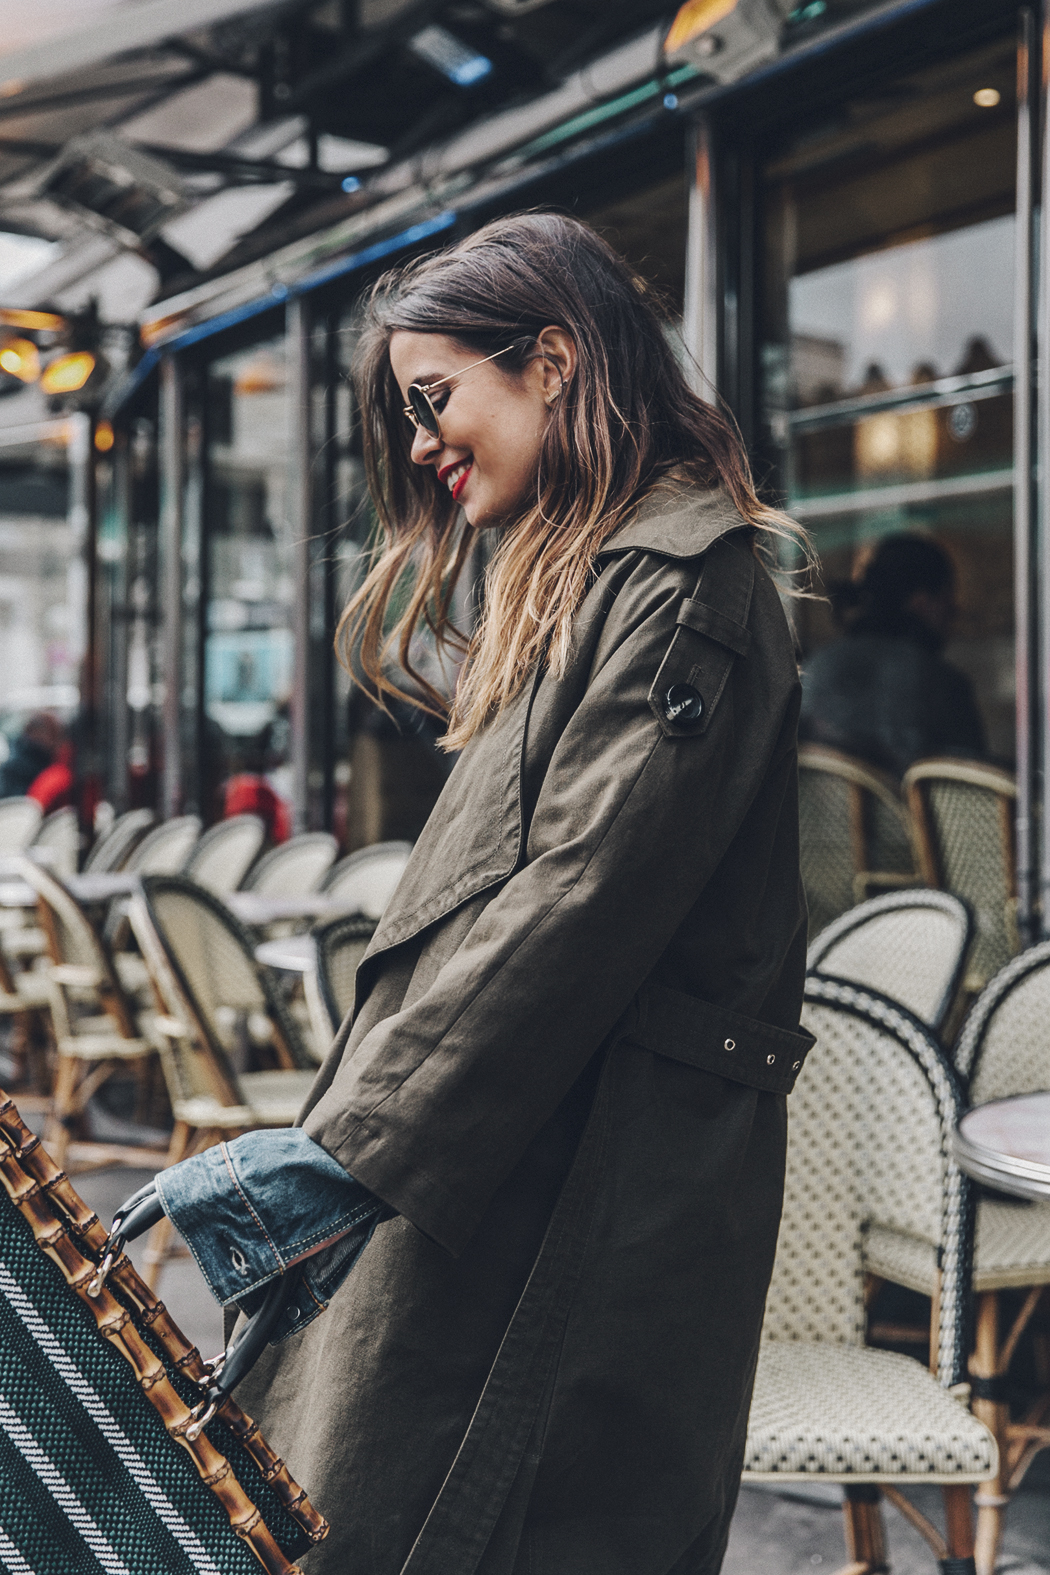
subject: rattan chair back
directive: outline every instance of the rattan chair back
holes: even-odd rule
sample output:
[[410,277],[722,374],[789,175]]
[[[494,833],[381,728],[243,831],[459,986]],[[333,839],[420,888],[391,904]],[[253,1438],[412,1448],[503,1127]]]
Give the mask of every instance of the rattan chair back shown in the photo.
[[254,938],[217,896],[184,876],[156,876],[143,878],[144,903],[152,924],[161,937],[172,969],[193,1004],[194,1016],[216,1060],[236,1052],[239,1027],[245,1024],[255,1041],[272,1034],[280,1058],[290,1067],[309,1068],[314,1064],[303,1045],[297,1025],[268,975],[254,961]]
[[805,746],[799,750],[800,852],[803,881],[809,906],[811,937],[817,935],[826,925],[879,888],[917,884],[907,813],[891,780],[860,761],[823,747]]
[[968,1354],[966,1312],[972,1256],[972,1202],[970,1188],[952,1156],[952,1134],[963,1104],[953,1073],[928,1029],[886,998],[842,982],[811,976],[807,981],[804,1023],[817,1038],[791,1100],[784,1211],[764,1324],[764,1339],[863,1345],[865,1331],[864,1282],[866,1244],[873,1231],[902,1233],[927,1255],[932,1250],[941,1262],[939,1338],[932,1365],[944,1386],[964,1381]]
[[205,832],[192,850],[181,872],[199,885],[221,895],[237,889],[253,863],[265,839],[265,825],[259,817],[245,814],[232,817],[218,823]]
[[[317,947],[316,986],[326,1014],[330,1040],[354,1004],[356,974],[377,926],[376,921],[360,915],[346,915],[314,928],[313,933]],[[320,1031],[315,1023],[315,1035]]]
[[73,1036],[75,1024],[68,1007],[67,991],[97,994],[106,1013],[112,1017],[125,1037],[134,1038],[136,1034],[134,1015],[121,987],[108,954],[91,922],[70,892],[54,874],[27,857],[21,860],[21,875],[37,893],[40,922],[47,940],[51,962],[59,971],[60,987],[53,992],[52,1011],[58,1038]]
[[21,853],[31,844],[42,819],[42,808],[37,800],[24,796],[14,796],[0,799],[0,855]]
[[807,966],[811,973],[837,978],[878,992],[903,1006],[935,1032],[939,1032],[956,998],[972,937],[972,922],[966,904],[946,892],[915,889],[876,897],[854,908],[828,925],[809,947]]
[[1024,951],[995,975],[971,1007],[955,1047],[955,1065],[968,1090],[969,1104],[979,1104],[995,1099],[1045,1090],[1050,1086],[1050,940]]
[[323,832],[312,832],[298,835],[272,849],[256,862],[243,881],[241,889],[268,896],[287,897],[306,895],[318,891],[338,852],[338,843],[331,834]]
[[83,868],[85,873],[111,873],[120,870],[136,845],[154,823],[155,817],[151,809],[142,808],[128,811],[116,818],[107,830],[98,837],[85,859]]
[[412,851],[412,844],[406,841],[391,841],[375,844],[352,853],[332,867],[321,890],[345,907],[348,912],[360,913],[370,918],[379,919],[397,886]]
[[73,875],[77,873],[80,846],[79,825],[76,811],[71,807],[62,807],[43,818],[31,844],[33,849],[44,849],[49,856],[44,862],[61,876]]
[[904,776],[904,789],[912,814],[922,875],[926,884],[955,893],[969,903],[975,916],[976,933],[969,966],[968,985],[977,990],[1020,949],[1015,907],[1016,881],[1014,838],[1016,782],[1009,773],[984,763],[946,759],[917,762]]
[[200,837],[201,823],[196,815],[187,815],[166,820],[148,832],[127,857],[124,867],[129,872],[141,875],[158,875],[179,873]]

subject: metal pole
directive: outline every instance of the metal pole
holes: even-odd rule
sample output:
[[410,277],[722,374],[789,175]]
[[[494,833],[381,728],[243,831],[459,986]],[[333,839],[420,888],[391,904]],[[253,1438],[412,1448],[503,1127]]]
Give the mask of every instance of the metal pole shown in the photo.
[[182,622],[182,552],[185,468],[183,432],[184,404],[181,366],[176,355],[166,355],[161,360],[159,396],[160,451],[160,481],[159,540],[161,601],[161,668],[163,681],[161,811],[165,818],[179,814],[182,798],[181,729]]
[[716,201],[711,123],[706,116],[701,116],[695,124],[691,142],[691,180],[689,193],[685,293],[682,334],[687,354],[686,374],[698,393],[712,400],[719,384]]
[[68,517],[72,535],[83,566],[83,651],[80,674],[80,698],[77,759],[77,803],[81,832],[90,838],[93,829],[94,811],[99,795],[98,729],[100,660],[98,633],[98,548],[92,417],[87,412],[77,411],[68,417],[69,506]]
[[288,504],[293,554],[294,597],[293,610],[293,674],[291,708],[291,744],[293,828],[297,833],[308,828],[309,759],[310,595],[311,563],[310,408],[310,335],[309,306],[301,295],[289,301],[286,320],[289,414]]
[[[1038,802],[1038,771],[1041,754],[1038,653],[1039,614],[1036,581],[1038,500],[1036,494],[1036,360],[1037,288],[1035,216],[1038,207],[1040,106],[1039,101],[1039,44],[1036,15],[1030,7],[1021,11],[1018,59],[1018,115],[1015,278],[1014,409],[1014,531],[1017,800],[1016,844],[1018,923],[1022,945],[1031,944],[1041,931],[1040,912],[1048,911],[1045,896],[1040,909],[1037,875],[1040,865],[1034,807]],[[1050,871],[1042,864],[1044,889]]]

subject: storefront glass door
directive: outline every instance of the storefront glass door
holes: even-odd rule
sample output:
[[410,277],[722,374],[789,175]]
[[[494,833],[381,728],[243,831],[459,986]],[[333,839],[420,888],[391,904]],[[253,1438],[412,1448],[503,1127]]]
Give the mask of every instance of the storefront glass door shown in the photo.
[[1016,166],[1015,47],[1012,37],[888,84],[843,106],[821,124],[803,129],[767,159],[764,170],[765,302],[761,364],[765,439],[789,511],[812,531],[832,599],[800,606],[798,628],[804,656],[837,634],[835,583],[856,582],[879,539],[902,532],[924,533],[945,547],[956,569],[958,610],[945,656],[972,679],[991,757],[1010,765],[1014,751],[1014,673],[1012,575],[1014,203]]

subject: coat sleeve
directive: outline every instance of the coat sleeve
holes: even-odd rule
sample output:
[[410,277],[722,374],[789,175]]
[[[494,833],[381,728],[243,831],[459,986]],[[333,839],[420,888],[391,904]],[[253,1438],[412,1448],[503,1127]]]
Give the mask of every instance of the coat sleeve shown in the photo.
[[[668,727],[653,700],[657,674],[666,682],[668,651],[680,634],[679,613],[695,582],[697,568],[649,561],[649,594],[634,596],[626,586],[609,616],[600,663],[553,751],[531,817],[525,860],[493,898],[425,993],[365,1035],[305,1121],[306,1130],[367,1187],[453,1254],[463,1249],[496,1191],[626,1009],[709,882],[775,761],[793,751],[798,676],[777,594],[764,574],[756,582],[747,654],[733,657],[720,691],[707,708],[702,731]],[[654,572],[662,594],[651,594]]]

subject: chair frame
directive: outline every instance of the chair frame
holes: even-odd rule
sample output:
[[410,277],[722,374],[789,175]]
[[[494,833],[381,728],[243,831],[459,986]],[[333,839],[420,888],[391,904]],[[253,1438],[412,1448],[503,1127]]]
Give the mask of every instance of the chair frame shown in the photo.
[[98,837],[84,860],[82,872],[110,872],[120,869],[138,845],[156,824],[156,817],[151,809],[128,810],[115,819],[109,828]]
[[[130,922],[146,963],[158,1012],[156,1027],[167,1043],[167,1054],[177,1056],[176,1044],[189,1039],[197,1045],[216,1106],[229,1111],[229,1121],[197,1126],[177,1112],[164,1164],[165,1168],[195,1155],[224,1140],[256,1127],[224,1048],[215,1038],[153,905],[153,895],[160,889],[190,890],[235,934],[254,964],[252,937],[216,895],[183,876],[145,876],[129,904]],[[147,1283],[155,1290],[164,1265],[174,1254],[170,1247],[173,1229],[167,1217],[154,1226],[148,1239],[145,1257]],[[274,1027],[282,1040],[291,1021],[264,972],[255,967]],[[285,1044],[286,1070],[316,1070],[314,1063],[299,1064]],[[293,1024],[292,1040],[299,1041]]]
[[346,1015],[335,998],[331,982],[328,953],[330,948],[347,938],[364,939],[373,935],[378,927],[378,921],[360,914],[345,914],[313,928],[312,932],[317,948],[317,965],[312,972],[314,985],[324,1011],[335,1034]]
[[909,873],[871,870],[864,821],[863,793],[867,792],[877,799],[899,820],[915,856],[914,832],[907,807],[897,790],[892,778],[862,761],[823,745],[805,743],[798,750],[799,766],[825,771],[846,781],[853,790],[849,797],[851,844],[854,862],[853,891],[858,903],[869,897],[871,887],[903,888],[916,885],[919,871]]
[[[974,934],[973,916],[967,902],[951,893],[919,887],[914,887],[867,900],[829,923],[811,943],[807,955],[807,973],[824,978],[839,978],[822,970],[822,960],[833,947],[871,920],[885,913],[924,908],[941,912],[962,921],[964,940],[954,968],[928,1027],[936,1034],[940,1033],[959,995]],[[878,994],[868,986],[860,986],[873,995]],[[887,993],[883,999],[893,1000]]]
[[[946,1390],[965,1382],[969,1344],[969,1305],[975,1217],[975,1191],[968,1177],[959,1169],[947,1140],[963,1110],[962,1094],[954,1071],[929,1029],[903,1007],[875,991],[832,978],[810,975],[805,986],[806,1003],[831,1005],[891,1034],[922,1070],[936,1099],[944,1132],[947,1181],[943,1197],[942,1234],[944,1243],[936,1293],[931,1303],[930,1340],[930,1370]],[[942,1484],[945,1518],[943,1536],[891,1480],[854,1483],[831,1475],[824,1480],[842,1480],[846,1541],[851,1560],[837,1575],[876,1575],[889,1568],[880,1501],[884,1496],[923,1537],[945,1569],[963,1575],[974,1568],[975,1536],[970,1484]]]
[[[22,876],[37,891],[39,924],[46,937],[50,956],[51,1015],[59,1061],[43,1140],[58,1164],[65,1166],[70,1152],[70,1128],[83,1113],[92,1095],[124,1064],[137,1064],[144,1069],[155,1047],[139,1033],[133,1013],[104,944],[91,920],[60,879],[27,858],[22,859]],[[95,990],[104,1014],[114,1022],[107,1050],[105,1034],[85,1036],[86,1042],[79,1047],[64,995],[66,988]],[[91,1168],[115,1163],[136,1166],[152,1164],[157,1152],[140,1146],[109,1143],[81,1142],[76,1145],[77,1168]],[[82,928],[96,960],[92,967],[64,963],[54,914],[66,910],[65,923]],[[93,1068],[81,1076],[78,1069],[86,1062]]]
[[[1050,1447],[1050,1387],[1044,1389],[1018,1423],[1011,1420],[1006,1388],[1008,1373],[1017,1345],[1041,1305],[1050,1308],[1050,1285],[1032,1285],[1004,1337],[1002,1330],[1000,1292],[993,1290],[977,1292],[976,1334],[972,1368],[976,1389],[975,1410],[997,1438],[1000,1449],[1000,1474],[978,1497],[978,1542],[987,1570],[994,1568],[1005,1509],[1038,1452]],[[1023,951],[995,974],[975,1001],[965,1021],[955,1049],[956,1070],[969,1091],[980,1063],[988,1028],[1001,1004],[1028,976],[1050,964],[1050,940]]]

